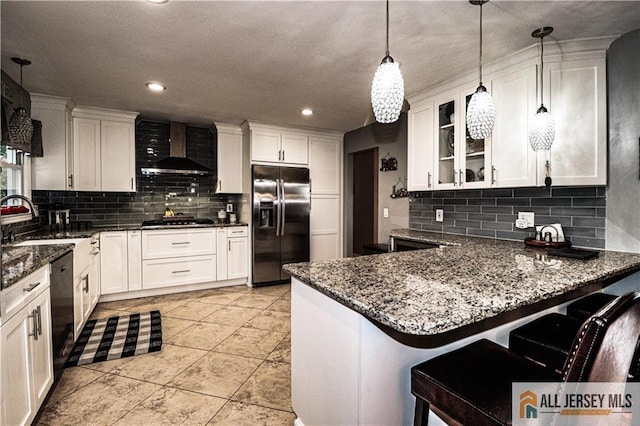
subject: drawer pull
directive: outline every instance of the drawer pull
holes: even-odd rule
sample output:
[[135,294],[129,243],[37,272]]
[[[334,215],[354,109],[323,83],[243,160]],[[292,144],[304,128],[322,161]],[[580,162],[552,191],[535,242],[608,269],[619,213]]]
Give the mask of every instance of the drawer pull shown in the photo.
[[188,273],[192,271],[188,270],[179,270],[177,271],[172,271],[173,274],[184,273]]
[[241,230],[239,231],[232,231],[233,234],[236,234],[243,233],[245,232]]
[[38,286],[40,285],[40,282],[39,282],[32,284],[22,290],[25,292],[30,292]]
[[190,242],[173,242],[172,245],[186,245],[190,244]]

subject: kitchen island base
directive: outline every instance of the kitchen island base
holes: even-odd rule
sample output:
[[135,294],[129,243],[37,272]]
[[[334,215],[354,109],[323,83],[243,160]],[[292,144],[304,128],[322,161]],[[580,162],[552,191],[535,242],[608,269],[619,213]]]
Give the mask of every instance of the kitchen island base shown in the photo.
[[[507,347],[509,331],[531,320],[551,312],[565,312],[567,302],[519,319],[436,348],[423,349],[407,346],[393,339],[363,316],[293,277],[291,307],[292,329],[291,334],[292,356],[292,406],[298,417],[295,425],[413,425],[415,399],[410,390],[410,367],[484,337]],[[620,295],[630,286],[635,288],[640,280],[640,272],[607,288],[606,293]],[[429,414],[429,425],[445,424],[434,413]]]

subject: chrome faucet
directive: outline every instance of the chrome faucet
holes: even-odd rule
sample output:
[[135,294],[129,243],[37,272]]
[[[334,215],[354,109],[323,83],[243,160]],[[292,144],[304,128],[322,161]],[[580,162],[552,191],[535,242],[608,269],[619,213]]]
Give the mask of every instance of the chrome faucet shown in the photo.
[[30,198],[27,197],[22,195],[16,194],[11,194],[13,195],[8,195],[1,198],[0,199],[0,205],[6,201],[12,199],[20,199],[24,201],[29,205],[31,209],[31,213],[34,218],[39,216],[39,212],[37,207]]

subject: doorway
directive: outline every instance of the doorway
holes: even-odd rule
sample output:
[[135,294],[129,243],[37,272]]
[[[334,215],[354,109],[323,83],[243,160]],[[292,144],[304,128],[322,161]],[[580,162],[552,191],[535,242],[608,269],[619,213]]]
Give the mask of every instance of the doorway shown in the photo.
[[352,251],[354,255],[361,254],[365,254],[363,247],[364,244],[373,243],[377,243],[378,215],[378,148],[374,148],[353,153],[353,189],[352,230]]

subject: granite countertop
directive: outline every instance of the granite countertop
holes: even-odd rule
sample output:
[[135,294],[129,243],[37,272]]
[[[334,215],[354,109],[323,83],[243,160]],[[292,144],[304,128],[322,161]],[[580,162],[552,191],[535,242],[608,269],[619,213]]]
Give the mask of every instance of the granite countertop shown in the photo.
[[284,270],[310,286],[377,323],[401,334],[416,336],[437,336],[512,311],[547,300],[551,300],[575,290],[606,282],[640,270],[640,254],[601,251],[596,259],[578,260],[547,256],[545,250],[526,248],[523,243],[410,230],[393,230],[390,235],[442,245],[438,248],[285,265]]
[[38,269],[73,249],[74,244],[56,244],[54,245],[22,246],[3,246],[2,251],[2,290],[6,289]]

